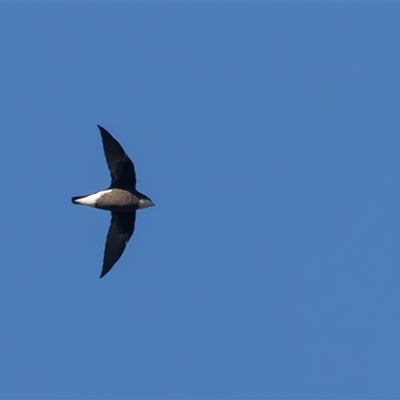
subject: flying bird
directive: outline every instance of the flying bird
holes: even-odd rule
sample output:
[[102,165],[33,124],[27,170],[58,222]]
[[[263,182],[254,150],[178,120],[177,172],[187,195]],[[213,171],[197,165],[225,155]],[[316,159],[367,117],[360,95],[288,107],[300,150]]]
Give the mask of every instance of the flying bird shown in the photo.
[[105,246],[102,270],[100,277],[101,278],[107,274],[122,255],[127,244],[134,231],[135,225],[136,211],[142,209],[154,206],[153,202],[145,195],[136,190],[136,177],[134,165],[121,146],[115,138],[104,128],[98,125],[101,134],[105,156],[111,177],[111,184],[108,189],[99,191],[89,195],[72,197],[72,203],[84,205],[104,210],[111,211],[111,222],[107,236]]

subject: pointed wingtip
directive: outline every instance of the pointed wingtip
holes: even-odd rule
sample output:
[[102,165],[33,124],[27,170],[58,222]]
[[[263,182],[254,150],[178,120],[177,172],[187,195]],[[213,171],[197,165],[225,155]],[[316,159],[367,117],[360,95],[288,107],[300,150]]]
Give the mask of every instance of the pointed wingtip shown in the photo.
[[105,128],[100,125],[97,125],[101,133],[102,134],[107,133],[105,134],[110,134]]
[[100,131],[101,135],[103,135],[106,131],[101,125],[97,125]]
[[101,137],[102,135],[103,142],[104,144],[104,140],[110,141],[109,140],[111,139],[115,141],[115,140],[112,136],[109,131],[108,131],[100,125],[97,125],[100,131]]
[[103,269],[101,273],[99,278],[101,279],[102,278],[111,270],[107,270]]

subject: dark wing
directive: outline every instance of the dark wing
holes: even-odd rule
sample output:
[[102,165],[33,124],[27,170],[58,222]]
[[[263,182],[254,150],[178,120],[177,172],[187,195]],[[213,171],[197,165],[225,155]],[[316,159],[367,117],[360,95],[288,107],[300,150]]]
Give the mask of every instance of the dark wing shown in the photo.
[[110,188],[117,188],[129,190],[135,189],[136,183],[136,177],[133,163],[125,153],[122,147],[112,136],[106,129],[98,125],[101,133],[104,151],[109,170],[110,170],[112,180]]
[[134,231],[136,211],[131,212],[112,213],[111,223],[109,229],[106,241],[103,262],[103,266],[100,278],[107,274],[122,255],[127,244]]

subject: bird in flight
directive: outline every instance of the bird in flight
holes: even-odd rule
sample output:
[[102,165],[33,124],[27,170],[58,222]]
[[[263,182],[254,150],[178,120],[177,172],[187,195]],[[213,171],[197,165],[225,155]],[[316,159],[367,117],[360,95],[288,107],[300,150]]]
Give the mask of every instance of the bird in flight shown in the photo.
[[107,274],[122,255],[127,244],[134,231],[136,214],[136,211],[142,209],[154,206],[153,202],[145,195],[136,190],[136,176],[133,162],[132,162],[116,139],[105,129],[98,125],[101,134],[105,156],[111,177],[111,184],[108,189],[99,191],[89,195],[72,197],[73,204],[79,204],[101,209],[111,211],[111,222],[107,236],[104,253],[102,272],[101,271],[100,279]]

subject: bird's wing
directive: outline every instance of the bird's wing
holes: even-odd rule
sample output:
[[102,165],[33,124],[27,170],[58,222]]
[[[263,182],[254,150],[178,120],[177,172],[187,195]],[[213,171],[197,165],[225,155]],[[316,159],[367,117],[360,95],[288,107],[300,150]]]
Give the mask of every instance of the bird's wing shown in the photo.
[[135,223],[136,211],[131,212],[120,212],[122,213],[112,212],[111,222],[106,241],[103,262],[103,266],[100,278],[107,274],[122,255],[127,244],[134,231]]
[[111,184],[110,188],[117,188],[129,190],[135,189],[136,183],[136,176],[133,162],[130,159],[126,154],[122,147],[106,129],[98,125],[101,133],[104,151],[106,159],[111,175]]

